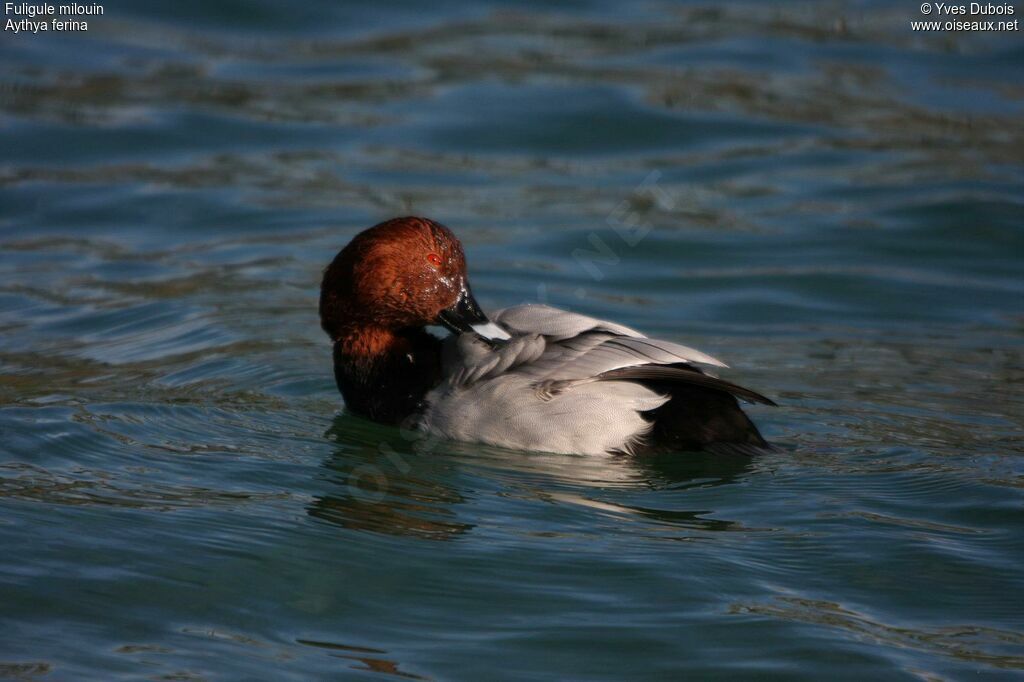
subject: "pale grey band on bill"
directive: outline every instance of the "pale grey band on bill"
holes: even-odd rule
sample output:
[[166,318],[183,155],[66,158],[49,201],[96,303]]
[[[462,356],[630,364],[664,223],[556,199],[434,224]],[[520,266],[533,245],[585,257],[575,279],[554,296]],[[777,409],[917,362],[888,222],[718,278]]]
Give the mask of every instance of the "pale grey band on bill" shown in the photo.
[[481,336],[488,340],[506,340],[511,338],[510,334],[493,322],[489,322],[482,324],[477,324],[471,325],[474,331]]

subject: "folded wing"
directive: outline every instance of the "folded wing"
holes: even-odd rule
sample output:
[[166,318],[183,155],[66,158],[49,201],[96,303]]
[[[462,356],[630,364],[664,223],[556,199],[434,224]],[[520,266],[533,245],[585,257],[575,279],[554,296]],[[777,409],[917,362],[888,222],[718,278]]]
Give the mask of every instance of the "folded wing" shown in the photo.
[[672,342],[647,337],[629,327],[544,305],[522,305],[498,311],[491,316],[494,323],[509,331],[512,337],[509,341],[493,344],[473,335],[461,335],[448,342],[445,357],[446,373],[452,385],[465,386],[512,371],[530,377],[540,388],[564,391],[573,386],[594,381],[628,381],[687,384],[722,391],[752,402],[774,404],[768,398],[748,389],[704,373],[697,364],[725,367],[724,363],[698,350]]

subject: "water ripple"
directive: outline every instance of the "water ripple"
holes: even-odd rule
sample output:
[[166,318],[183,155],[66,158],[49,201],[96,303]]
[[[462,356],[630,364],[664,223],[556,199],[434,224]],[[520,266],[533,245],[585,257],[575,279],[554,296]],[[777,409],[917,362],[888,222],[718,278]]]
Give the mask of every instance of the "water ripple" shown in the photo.
[[[220,1],[112,9],[84,35],[19,36],[6,47],[0,73],[0,519],[5,676],[21,679],[115,677],[324,679],[344,675],[432,678],[708,678],[727,674],[822,678],[841,665],[850,677],[962,678],[1023,668],[1019,613],[1024,437],[1024,317],[1021,313],[1024,127],[1020,51],[1013,35],[910,32],[910,10],[880,3],[619,5],[586,2],[554,11],[535,2],[432,7],[311,1],[298,7],[258,1],[242,13]],[[773,396],[782,407],[748,410],[780,452],[752,460],[697,456],[576,458],[430,440],[343,414],[315,309],[322,266],[358,230],[384,217],[422,212],[450,224],[466,243],[475,292],[488,309],[535,300],[613,319],[706,350],[731,363],[730,377]],[[612,252],[588,262],[587,249],[601,242]]]

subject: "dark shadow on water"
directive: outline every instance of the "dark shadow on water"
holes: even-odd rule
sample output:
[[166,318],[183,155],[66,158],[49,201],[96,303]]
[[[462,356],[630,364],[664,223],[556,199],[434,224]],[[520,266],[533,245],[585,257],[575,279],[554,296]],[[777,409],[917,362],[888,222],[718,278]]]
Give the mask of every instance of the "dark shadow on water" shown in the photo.
[[[498,485],[544,501],[590,508],[605,513],[639,516],[656,523],[709,531],[741,530],[735,522],[705,517],[715,511],[706,509],[679,509],[680,492],[732,484],[752,470],[752,460],[748,457],[715,455],[707,453],[678,453],[641,457],[622,456],[599,458],[506,451],[478,445],[435,440],[344,414],[337,416],[325,436],[338,446],[322,463],[323,479],[334,485],[332,491],[316,497],[306,510],[310,516],[347,529],[433,540],[452,540],[470,532],[476,525],[459,520],[458,509],[470,501],[477,485],[468,480],[463,486],[458,479],[479,474],[498,479]],[[652,504],[636,504],[636,493]],[[620,492],[632,499],[620,500]]]

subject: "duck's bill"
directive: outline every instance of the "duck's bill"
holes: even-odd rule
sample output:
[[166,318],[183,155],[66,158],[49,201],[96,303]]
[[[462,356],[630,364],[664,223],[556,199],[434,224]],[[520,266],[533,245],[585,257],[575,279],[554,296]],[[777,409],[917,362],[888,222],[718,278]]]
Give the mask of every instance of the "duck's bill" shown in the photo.
[[455,334],[468,333],[475,333],[489,340],[502,340],[510,338],[509,334],[488,319],[473,296],[468,286],[464,284],[455,305],[440,312],[437,321]]

